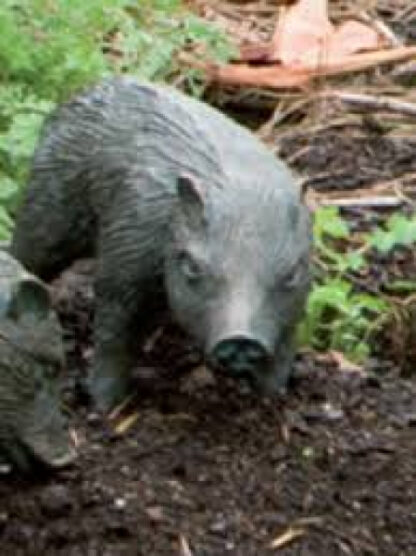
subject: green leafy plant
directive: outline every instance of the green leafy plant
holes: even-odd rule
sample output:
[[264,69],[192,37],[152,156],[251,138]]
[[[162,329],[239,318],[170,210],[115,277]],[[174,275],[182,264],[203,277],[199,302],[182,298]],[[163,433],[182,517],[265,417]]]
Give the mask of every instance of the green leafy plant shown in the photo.
[[315,283],[308,300],[305,317],[299,328],[299,338],[301,343],[311,345],[317,349],[329,349],[344,352],[351,361],[362,362],[370,353],[369,341],[373,333],[380,328],[388,314],[389,306],[385,300],[374,295],[365,294],[354,292],[352,283],[340,278],[329,278],[321,284]]
[[388,220],[383,228],[378,227],[368,236],[367,240],[370,246],[382,253],[385,254],[391,251],[394,247],[401,246],[409,246],[416,241],[416,216],[408,217],[399,213],[394,213]]
[[180,0],[143,0],[139,2],[130,0],[53,0],[9,0],[0,5],[0,55],[1,81],[20,84],[33,95],[54,100],[61,100],[80,87],[105,75],[115,72],[128,72],[150,79],[166,79],[178,69],[174,54],[185,45],[199,45],[198,54],[217,60],[226,60],[234,50],[218,28],[186,10]]
[[325,207],[316,212],[314,222],[314,235],[316,268],[321,270],[316,277],[308,300],[304,318],[298,330],[300,343],[310,345],[317,349],[330,349],[340,351],[353,361],[361,362],[370,354],[370,340],[375,332],[379,330],[388,317],[391,308],[388,300],[379,295],[360,291],[354,284],[354,273],[368,269],[370,264],[366,257],[373,245],[375,235],[382,233],[378,230],[365,236],[363,245],[358,249],[350,246],[351,233],[347,221],[341,217],[336,207]]
[[313,236],[315,246],[320,257],[325,260],[325,264],[331,270],[340,273],[346,272],[348,270],[357,271],[364,266],[365,261],[360,249],[354,250],[350,249],[346,251],[341,249],[340,242],[346,243],[350,236],[350,231],[347,223],[340,215],[337,207],[323,207],[315,213]]

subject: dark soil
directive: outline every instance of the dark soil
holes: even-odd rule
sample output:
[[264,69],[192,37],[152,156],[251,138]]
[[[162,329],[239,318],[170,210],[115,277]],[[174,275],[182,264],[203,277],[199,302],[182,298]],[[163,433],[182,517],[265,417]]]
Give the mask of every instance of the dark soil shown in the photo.
[[284,139],[280,146],[280,153],[283,157],[293,161],[293,167],[298,171],[304,173],[306,167],[308,179],[305,184],[318,191],[351,190],[395,179],[406,174],[414,174],[416,170],[416,137],[391,137],[368,130],[368,125],[365,120],[361,125],[350,125],[344,124],[336,129],[326,129],[315,134],[296,132]]
[[72,420],[81,443],[79,458],[75,466],[47,480],[32,481],[7,477],[0,484],[1,499],[0,526],[3,554],[116,555],[188,555],[179,542],[188,543],[194,555],[257,555],[270,553],[270,543],[292,527],[303,533],[280,550],[280,554],[325,555],[350,554],[414,555],[416,548],[416,383],[395,377],[392,369],[384,376],[337,370],[305,356],[300,361],[291,393],[285,400],[261,400],[232,384],[199,370],[179,380],[165,381],[142,395],[125,414],[136,416],[136,420],[123,436],[107,430],[101,418],[79,406]]

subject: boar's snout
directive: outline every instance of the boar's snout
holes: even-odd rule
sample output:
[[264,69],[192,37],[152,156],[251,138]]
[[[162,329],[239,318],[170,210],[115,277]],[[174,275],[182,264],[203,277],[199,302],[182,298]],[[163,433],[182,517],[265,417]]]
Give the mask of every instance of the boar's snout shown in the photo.
[[266,365],[270,357],[265,347],[257,340],[249,337],[241,336],[235,336],[220,340],[212,349],[210,357],[210,361],[214,367],[224,370],[237,377],[251,374]]

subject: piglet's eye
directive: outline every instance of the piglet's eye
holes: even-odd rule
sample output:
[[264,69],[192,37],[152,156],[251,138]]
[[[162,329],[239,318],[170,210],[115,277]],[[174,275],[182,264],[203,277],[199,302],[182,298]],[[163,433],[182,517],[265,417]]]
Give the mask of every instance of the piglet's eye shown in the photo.
[[178,262],[180,270],[183,276],[190,282],[195,282],[199,280],[202,274],[200,264],[188,253],[184,251],[178,254]]

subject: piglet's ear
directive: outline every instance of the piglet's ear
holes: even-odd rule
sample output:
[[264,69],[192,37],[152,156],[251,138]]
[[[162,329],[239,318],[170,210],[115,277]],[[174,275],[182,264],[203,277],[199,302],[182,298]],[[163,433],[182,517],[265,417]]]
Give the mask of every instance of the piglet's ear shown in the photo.
[[205,223],[205,193],[202,187],[194,178],[187,175],[180,175],[177,180],[177,192],[179,204],[179,210],[187,225],[192,228],[202,228]]
[[11,318],[17,320],[23,317],[33,318],[35,320],[42,320],[48,317],[51,305],[49,293],[46,286],[38,280],[32,277],[28,277],[20,282],[15,293],[10,303],[8,313]]

